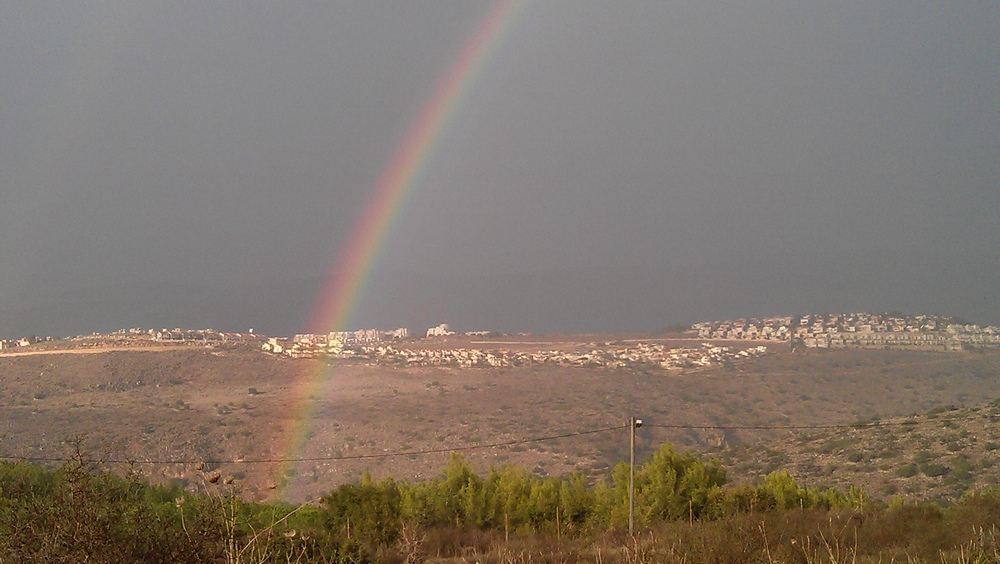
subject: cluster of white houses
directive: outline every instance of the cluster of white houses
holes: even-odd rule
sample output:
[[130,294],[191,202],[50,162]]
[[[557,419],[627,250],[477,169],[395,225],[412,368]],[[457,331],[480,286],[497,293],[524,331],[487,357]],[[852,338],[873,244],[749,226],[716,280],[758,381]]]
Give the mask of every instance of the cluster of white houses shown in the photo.
[[[410,338],[408,328],[398,328],[391,330],[367,329],[352,331],[338,331],[325,334],[297,334],[292,339],[270,338],[262,346],[263,350],[278,354],[283,354],[297,358],[327,355],[339,356],[352,355],[360,351],[358,347],[402,340]],[[449,336],[457,334],[446,324],[441,324],[427,329],[426,334],[428,338]],[[476,331],[464,335],[488,335],[487,331]],[[368,347],[372,349],[384,347]]]
[[223,332],[210,329],[196,330],[175,329],[171,330],[164,329],[154,332],[154,340],[160,342],[173,342],[235,344],[249,344],[266,342],[268,337],[254,333],[252,329],[248,332]]
[[691,326],[700,338],[723,340],[777,340],[790,341],[812,348],[844,348],[849,347],[872,348],[911,348],[949,350],[1000,347],[1000,328],[991,326],[984,328],[971,324],[961,323],[953,318],[934,315],[919,315],[852,313],[775,317],[704,322]]
[[561,366],[618,368],[655,367],[666,369],[677,369],[705,367],[766,354],[766,346],[751,347],[740,350],[706,344],[690,348],[669,348],[657,343],[636,343],[626,347],[605,348],[592,344],[592,348],[571,351],[545,350],[535,352],[515,351],[507,349],[453,348],[428,348],[402,347],[381,343],[347,345],[336,341],[329,342],[325,347],[302,341],[285,346],[279,339],[272,339],[262,347],[267,351],[296,358],[312,358],[324,356],[328,358],[353,359],[389,365],[424,366],[452,366],[462,368],[524,366],[538,364],[552,364]]
[[392,330],[367,329],[352,331],[337,331],[324,334],[296,334],[291,340],[271,337],[260,347],[265,351],[290,356],[294,358],[305,358],[319,356],[323,354],[339,355],[346,349],[350,350],[361,345],[401,340],[408,338],[409,334],[407,328],[399,328]]
[[[210,329],[150,329],[130,328],[108,333],[95,333],[70,337],[66,340],[72,343],[73,348],[135,347],[148,346],[154,343],[173,345],[181,344],[188,345],[218,345],[222,344],[231,345],[247,344],[258,346],[267,341],[268,337],[254,333],[252,329],[247,332],[227,332]],[[55,341],[54,337],[38,337],[34,336],[12,341],[0,341],[0,349]]]
[[[283,338],[273,338],[257,333],[252,328],[245,332],[229,332],[210,329],[152,329],[130,328],[108,333],[95,333],[66,338],[77,348],[147,346],[154,343],[170,345],[248,345],[261,347],[272,352],[323,349],[400,340],[408,338],[410,332],[405,328],[390,330],[365,329],[356,331],[339,331],[322,334],[298,334],[291,339]],[[56,340],[51,337],[32,336],[19,339],[0,340],[0,350],[26,346]],[[443,335],[451,335],[445,324],[433,329]]]
[[27,346],[41,342],[52,341],[52,337],[38,337],[33,335],[31,336],[25,337],[18,339],[6,339],[0,340],[0,350]]

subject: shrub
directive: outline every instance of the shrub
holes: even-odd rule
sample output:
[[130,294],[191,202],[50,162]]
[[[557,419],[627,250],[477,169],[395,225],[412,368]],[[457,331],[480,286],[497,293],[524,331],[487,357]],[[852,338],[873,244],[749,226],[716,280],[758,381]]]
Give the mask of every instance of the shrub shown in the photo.
[[[639,469],[637,505],[645,529],[632,538],[618,529],[627,515],[628,466],[618,465],[610,485],[589,486],[583,475],[539,478],[522,468],[506,466],[480,477],[458,456],[440,478],[413,485],[364,476],[358,483],[338,487],[323,498],[322,506],[291,506],[243,502],[234,490],[208,480],[209,494],[189,494],[176,487],[151,486],[140,480],[96,472],[80,458],[56,472],[25,464],[0,464],[0,561],[339,562],[413,562],[437,553],[441,559],[492,562],[590,562],[598,551],[610,562],[795,562],[848,561],[972,561],[997,554],[995,527],[1000,526],[1000,494],[991,490],[967,494],[954,506],[944,510],[930,503],[908,504],[898,497],[887,506],[871,502],[863,491],[853,487],[847,494],[803,488],[785,471],[774,472],[755,485],[726,486],[721,466],[675,450],[667,445]],[[972,463],[960,455],[952,460],[954,477]],[[918,465],[910,464],[903,467],[915,475]]]
[[920,465],[921,472],[930,477],[939,477],[948,474],[950,470],[949,468],[941,464],[931,463]]

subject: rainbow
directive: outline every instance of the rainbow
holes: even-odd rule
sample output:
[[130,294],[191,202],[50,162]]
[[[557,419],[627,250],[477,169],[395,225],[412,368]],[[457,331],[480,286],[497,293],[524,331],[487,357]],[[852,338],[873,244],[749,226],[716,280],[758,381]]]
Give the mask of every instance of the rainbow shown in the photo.
[[[362,214],[356,221],[347,242],[341,249],[338,259],[329,270],[310,327],[311,332],[320,334],[348,329],[364,288],[380,251],[391,233],[391,228],[443,136],[447,127],[495,52],[523,9],[524,3],[514,0],[501,0],[493,7],[458,58],[439,82],[432,98],[422,109],[388,165],[378,179]],[[323,397],[323,385],[329,381],[331,369],[324,362],[312,369],[298,386],[297,409],[292,426],[285,441],[284,466],[277,477],[279,499],[287,487],[290,468],[303,456],[311,422],[315,415],[316,399]]]

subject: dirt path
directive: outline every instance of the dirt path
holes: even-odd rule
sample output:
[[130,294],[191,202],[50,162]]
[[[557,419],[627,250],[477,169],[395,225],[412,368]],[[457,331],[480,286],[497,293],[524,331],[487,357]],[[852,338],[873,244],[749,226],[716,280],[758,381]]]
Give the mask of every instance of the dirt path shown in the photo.
[[0,358],[5,357],[12,357],[61,354],[95,354],[119,351],[156,352],[165,352],[167,351],[202,348],[200,345],[170,345],[172,346],[124,347],[77,348],[72,349],[40,350],[13,352],[0,352]]

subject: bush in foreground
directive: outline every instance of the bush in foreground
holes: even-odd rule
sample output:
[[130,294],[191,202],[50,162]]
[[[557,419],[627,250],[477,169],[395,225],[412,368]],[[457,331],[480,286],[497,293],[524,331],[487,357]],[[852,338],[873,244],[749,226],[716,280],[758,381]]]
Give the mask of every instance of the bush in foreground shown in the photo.
[[502,467],[480,476],[457,456],[441,477],[415,484],[369,478],[331,490],[320,505],[290,506],[242,501],[233,487],[209,478],[201,495],[149,484],[134,476],[122,478],[94,471],[80,458],[57,471],[26,464],[0,464],[0,561],[91,562],[417,562],[434,557],[483,562],[999,562],[1000,493],[994,490],[968,494],[950,508],[892,500],[888,505],[873,502],[857,488],[846,492],[801,488],[786,472],[775,472],[754,485],[728,486],[721,466],[665,446],[636,472],[637,535],[626,533],[628,468],[618,465],[609,482],[590,486],[582,475],[542,479],[520,468]]

